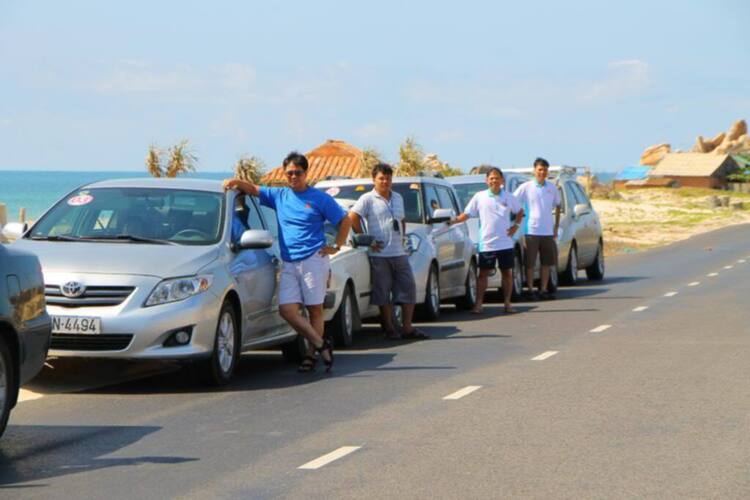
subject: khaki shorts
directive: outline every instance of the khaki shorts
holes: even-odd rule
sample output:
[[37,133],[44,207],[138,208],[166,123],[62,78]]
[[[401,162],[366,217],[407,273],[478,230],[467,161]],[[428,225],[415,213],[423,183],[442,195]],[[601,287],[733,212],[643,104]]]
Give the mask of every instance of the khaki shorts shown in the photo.
[[371,257],[372,289],[371,304],[378,306],[390,304],[416,304],[416,286],[414,276],[407,256],[397,256],[395,257]]
[[534,268],[537,258],[539,254],[541,266],[551,266],[556,265],[556,257],[557,253],[556,242],[552,236],[547,236],[525,235],[526,255],[526,268]]

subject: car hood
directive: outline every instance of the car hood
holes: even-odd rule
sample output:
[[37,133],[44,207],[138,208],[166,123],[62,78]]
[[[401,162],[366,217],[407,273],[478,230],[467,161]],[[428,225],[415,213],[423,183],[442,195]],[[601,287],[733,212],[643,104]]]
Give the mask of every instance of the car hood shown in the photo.
[[12,246],[33,252],[38,256],[44,272],[59,272],[138,275],[152,276],[163,278],[192,275],[217,258],[219,253],[217,246],[185,246],[130,243],[49,242],[22,239],[15,242]]

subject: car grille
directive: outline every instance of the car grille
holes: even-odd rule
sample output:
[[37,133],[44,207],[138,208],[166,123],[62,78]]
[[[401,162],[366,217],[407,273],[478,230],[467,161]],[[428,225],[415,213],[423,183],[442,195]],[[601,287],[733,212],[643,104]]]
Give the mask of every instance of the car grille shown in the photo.
[[93,334],[89,335],[73,334],[53,334],[51,338],[51,349],[64,350],[89,351],[117,351],[126,349],[133,338],[133,334]]
[[45,285],[45,293],[46,303],[50,305],[56,305],[66,307],[115,306],[121,304],[133,291],[135,287],[119,286],[90,286],[86,288],[84,293],[79,297],[71,298],[63,296],[59,285],[48,285]]

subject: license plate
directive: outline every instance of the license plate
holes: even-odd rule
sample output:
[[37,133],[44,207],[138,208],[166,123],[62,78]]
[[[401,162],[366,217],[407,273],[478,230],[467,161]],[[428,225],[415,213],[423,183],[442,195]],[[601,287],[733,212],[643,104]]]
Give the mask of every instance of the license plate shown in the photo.
[[97,317],[62,316],[52,316],[52,333],[81,334],[101,334],[101,319]]

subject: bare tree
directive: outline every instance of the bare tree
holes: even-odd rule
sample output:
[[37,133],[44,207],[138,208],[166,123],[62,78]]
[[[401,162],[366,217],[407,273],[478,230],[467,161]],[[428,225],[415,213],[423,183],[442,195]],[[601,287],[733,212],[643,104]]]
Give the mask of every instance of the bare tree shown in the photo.
[[186,173],[196,171],[197,156],[188,149],[188,140],[184,140],[169,149],[169,159],[166,170],[166,177],[173,178]]
[[235,176],[239,179],[251,181],[256,184],[260,184],[265,167],[265,163],[259,158],[255,156],[249,156],[243,155],[238,160],[235,166]]

